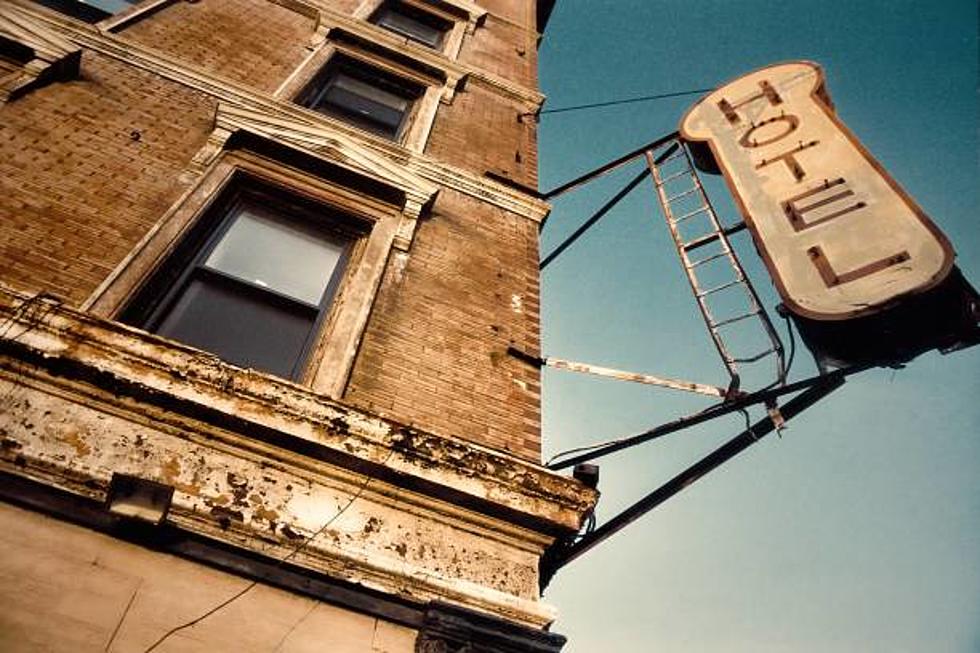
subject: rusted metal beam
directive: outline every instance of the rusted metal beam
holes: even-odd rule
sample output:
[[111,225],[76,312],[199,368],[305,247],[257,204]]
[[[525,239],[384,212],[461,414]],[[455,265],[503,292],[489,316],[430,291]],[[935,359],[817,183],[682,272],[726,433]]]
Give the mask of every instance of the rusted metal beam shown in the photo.
[[649,173],[645,170],[640,173],[597,211],[547,256],[539,265],[539,270],[543,270],[546,266],[569,247],[582,235],[641,183],[647,177]]
[[[545,584],[558,569],[576,559],[715,469],[731,459],[760,440],[778,427],[772,416],[768,416],[754,424],[699,461],[677,475],[592,532],[585,535],[577,542],[551,555],[548,569],[543,569],[542,583]],[[807,389],[787,402],[781,409],[782,420],[787,422],[844,384],[845,375],[828,375],[819,383]]]
[[603,165],[541,195],[542,199],[547,200],[551,199],[576,188],[596,178],[604,175],[628,163],[641,156],[649,150],[654,150],[679,137],[677,133],[673,132]]
[[874,366],[869,364],[836,371],[826,375],[820,375],[782,386],[753,392],[711,407],[703,411],[666,423],[644,432],[607,443],[598,445],[583,453],[554,462],[550,462],[546,465],[549,469],[558,470],[569,468],[581,463],[591,461],[616,452],[711,420],[760,403],[769,403],[784,395],[789,394],[837,379],[841,379]]
[[663,387],[683,391],[723,398],[728,396],[727,390],[721,387],[681,380],[613,369],[589,364],[551,357],[547,357],[542,360],[544,365],[558,369],[589,374],[613,379]]

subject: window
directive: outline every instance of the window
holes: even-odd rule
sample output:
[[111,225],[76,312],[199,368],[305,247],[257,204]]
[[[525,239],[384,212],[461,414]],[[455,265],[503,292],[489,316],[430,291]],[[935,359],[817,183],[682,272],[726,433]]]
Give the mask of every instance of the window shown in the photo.
[[38,3],[87,22],[95,23],[124,10],[139,2],[141,0],[34,0]]
[[400,136],[415,102],[423,93],[423,88],[396,76],[343,56],[336,56],[312,81],[297,99],[298,103],[322,113],[340,118],[359,127],[395,140]]
[[447,32],[452,28],[452,23],[446,20],[403,2],[390,1],[383,4],[377,12],[371,17],[371,22],[391,31],[434,49],[439,49]]
[[213,353],[234,364],[266,371],[295,380],[301,377],[313,341],[337,291],[353,244],[360,234],[347,217],[320,205],[314,205],[274,189],[262,188],[246,179],[234,184],[204,216],[120,316],[124,321]]

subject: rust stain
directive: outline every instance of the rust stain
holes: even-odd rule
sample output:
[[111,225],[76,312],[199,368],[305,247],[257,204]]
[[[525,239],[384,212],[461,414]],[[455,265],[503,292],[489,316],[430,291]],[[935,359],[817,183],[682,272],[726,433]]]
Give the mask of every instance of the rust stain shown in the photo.
[[255,508],[253,515],[256,518],[266,520],[270,522],[275,522],[279,520],[279,515],[276,511],[266,508],[263,504]]
[[176,486],[177,480],[181,471],[180,463],[177,457],[173,457],[161,466],[161,477],[164,483]]
[[91,449],[85,441],[73,429],[64,434],[60,440],[73,447],[78,455],[82,457],[87,456],[91,453]]
[[231,525],[231,521],[244,522],[244,516],[241,512],[218,506],[216,506],[211,509],[210,514],[218,520],[219,524],[223,529],[227,529]]
[[172,484],[175,489],[176,490],[189,495],[196,496],[201,496],[201,487],[193,484],[174,481]]

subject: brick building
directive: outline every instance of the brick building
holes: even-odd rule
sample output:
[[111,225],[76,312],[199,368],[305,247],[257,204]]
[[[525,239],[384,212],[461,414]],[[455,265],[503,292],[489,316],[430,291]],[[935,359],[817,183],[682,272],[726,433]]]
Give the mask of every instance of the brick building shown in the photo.
[[593,490],[541,467],[539,370],[508,351],[538,352],[538,226],[549,208],[536,198],[535,114],[544,99],[536,87],[536,45],[553,3],[513,0],[10,0],[0,3],[0,533],[0,649],[15,651],[558,651],[564,639],[547,631],[555,612],[540,600],[537,564],[547,548],[575,534],[597,498]]

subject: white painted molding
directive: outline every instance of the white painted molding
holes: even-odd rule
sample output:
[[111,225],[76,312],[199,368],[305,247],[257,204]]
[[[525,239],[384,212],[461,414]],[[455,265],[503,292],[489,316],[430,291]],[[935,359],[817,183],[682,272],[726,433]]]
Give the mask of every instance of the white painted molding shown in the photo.
[[65,79],[77,76],[81,52],[78,46],[55,31],[35,19],[33,15],[13,5],[0,5],[0,37],[17,43],[31,50],[32,58],[24,63],[19,73],[8,76],[0,84],[0,104],[36,85],[42,84],[52,78]]

